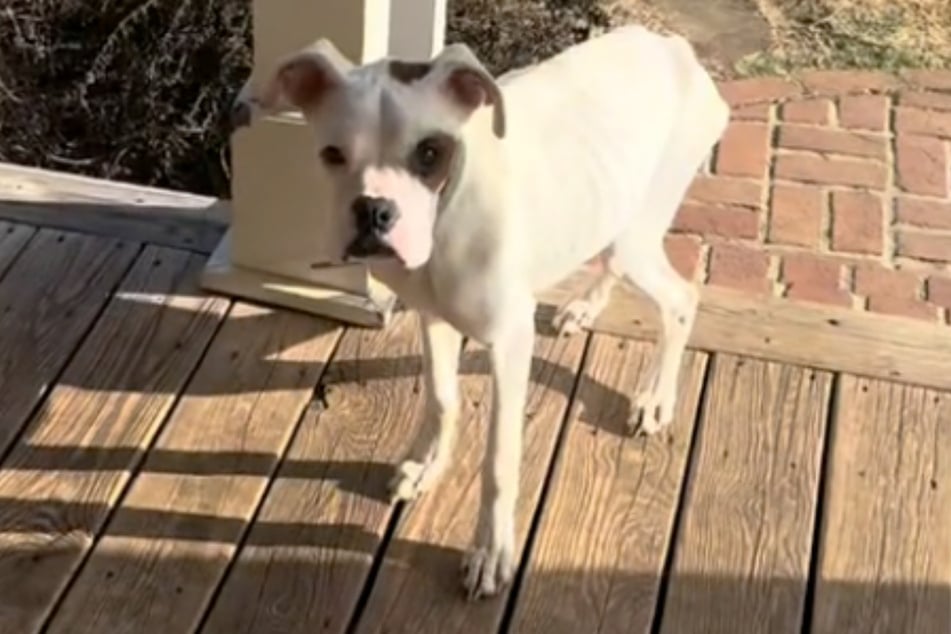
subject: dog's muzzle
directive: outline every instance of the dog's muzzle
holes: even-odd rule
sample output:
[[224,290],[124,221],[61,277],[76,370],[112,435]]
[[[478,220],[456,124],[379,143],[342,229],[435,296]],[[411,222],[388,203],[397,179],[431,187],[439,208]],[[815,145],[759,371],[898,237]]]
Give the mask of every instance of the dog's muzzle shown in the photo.
[[375,256],[387,256],[395,254],[393,250],[385,241],[385,237],[393,227],[398,219],[399,213],[392,201],[384,198],[365,196],[360,196],[355,199],[351,208],[353,213],[357,231],[356,237],[347,247],[345,256],[361,258]]

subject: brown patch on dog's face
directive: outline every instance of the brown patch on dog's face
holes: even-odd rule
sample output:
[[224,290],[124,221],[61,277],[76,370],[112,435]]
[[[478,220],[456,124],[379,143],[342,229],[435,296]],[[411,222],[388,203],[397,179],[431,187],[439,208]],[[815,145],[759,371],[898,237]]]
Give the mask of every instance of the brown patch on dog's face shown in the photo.
[[457,147],[457,140],[447,133],[441,132],[436,132],[425,136],[415,144],[406,160],[406,166],[409,172],[417,177],[431,191],[437,194],[441,192],[447,181],[452,163]]
[[391,77],[404,84],[410,84],[421,79],[427,75],[433,67],[430,62],[413,62],[398,60],[391,60],[388,64],[387,68]]

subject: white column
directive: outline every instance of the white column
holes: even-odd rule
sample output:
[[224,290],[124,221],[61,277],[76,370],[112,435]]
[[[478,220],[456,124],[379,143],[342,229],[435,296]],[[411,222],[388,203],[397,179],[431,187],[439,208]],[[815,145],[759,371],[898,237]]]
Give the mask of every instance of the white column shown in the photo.
[[446,0],[394,0],[391,10],[389,41],[389,50],[392,55],[409,59],[423,60],[428,59],[440,51],[445,41],[446,17]]

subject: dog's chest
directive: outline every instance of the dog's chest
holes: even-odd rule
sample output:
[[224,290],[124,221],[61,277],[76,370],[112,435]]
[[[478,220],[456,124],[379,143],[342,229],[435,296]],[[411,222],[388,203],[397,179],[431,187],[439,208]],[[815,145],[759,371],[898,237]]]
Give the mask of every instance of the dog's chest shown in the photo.
[[463,334],[483,343],[491,343],[494,339],[500,320],[504,318],[504,304],[507,293],[506,287],[494,270],[459,268],[447,264],[442,266],[432,261],[429,271],[432,310]]

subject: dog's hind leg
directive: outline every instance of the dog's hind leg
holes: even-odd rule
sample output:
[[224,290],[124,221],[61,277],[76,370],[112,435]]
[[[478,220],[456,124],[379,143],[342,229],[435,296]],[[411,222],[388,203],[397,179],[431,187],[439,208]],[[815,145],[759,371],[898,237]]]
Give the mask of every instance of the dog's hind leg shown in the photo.
[[693,328],[699,300],[698,287],[683,278],[672,266],[664,248],[664,238],[699,168],[726,128],[729,118],[729,108],[719,95],[710,77],[695,64],[695,71],[681,117],[672,130],[662,157],[658,163],[649,189],[632,217],[632,222],[614,243],[611,266],[646,293],[658,307],[663,325],[652,370],[648,373],[635,401],[637,408],[630,422],[633,428],[648,434],[657,432],[672,421],[678,393],[680,368],[688,339]]
[[611,251],[607,250],[598,255],[595,261],[597,268],[594,278],[584,291],[570,298],[557,309],[551,324],[560,335],[572,335],[593,326],[598,316],[608,304],[613,289],[618,279],[609,266]]
[[390,483],[390,491],[393,499],[412,500],[431,487],[445,470],[451,458],[456,435],[459,410],[458,371],[462,337],[449,323],[428,313],[420,312],[420,325],[422,330],[426,409],[424,421],[408,457],[400,464],[394,477]]
[[655,246],[637,245],[621,246],[612,262],[612,266],[648,295],[658,307],[662,323],[662,329],[651,368],[646,375],[635,398],[636,409],[629,423],[630,428],[651,435],[669,424],[672,420],[677,398],[680,366],[696,314],[699,294],[697,288],[680,276],[670,263],[660,240]]

